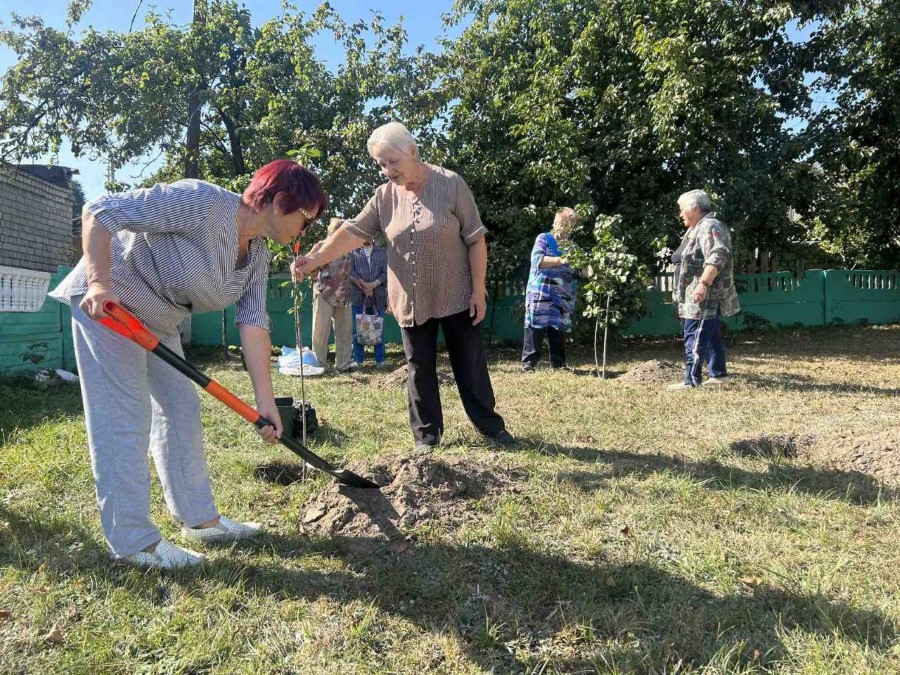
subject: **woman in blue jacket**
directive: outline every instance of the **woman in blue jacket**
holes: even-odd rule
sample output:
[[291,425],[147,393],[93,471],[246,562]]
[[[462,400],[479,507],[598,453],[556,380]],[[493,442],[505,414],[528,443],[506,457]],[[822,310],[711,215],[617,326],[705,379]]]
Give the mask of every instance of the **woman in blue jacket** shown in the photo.
[[571,267],[563,255],[560,245],[566,243],[577,221],[577,215],[572,208],[563,208],[556,213],[551,231],[538,235],[531,253],[531,264],[526,295],[525,330],[522,358],[522,372],[533,372],[540,359],[542,346],[545,334],[548,340],[550,363],[551,369],[567,369],[565,350],[565,334],[571,330],[577,283],[579,272]]

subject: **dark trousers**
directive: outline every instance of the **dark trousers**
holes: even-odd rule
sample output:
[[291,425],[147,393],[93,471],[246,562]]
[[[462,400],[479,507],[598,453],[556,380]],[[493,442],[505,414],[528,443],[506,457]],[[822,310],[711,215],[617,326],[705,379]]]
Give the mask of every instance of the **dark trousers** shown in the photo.
[[522,358],[522,364],[534,367],[539,363],[544,337],[546,333],[551,367],[558,368],[566,365],[565,346],[565,332],[552,327],[542,328],[536,328],[525,325]]
[[440,441],[444,425],[436,368],[438,327],[442,329],[456,383],[465,412],[480,433],[494,436],[505,428],[503,419],[494,411],[495,401],[479,325],[474,327],[466,309],[460,313],[437,319],[431,319],[423,324],[401,329],[404,348],[407,361],[409,412],[410,425],[416,442],[434,445]]
[[721,377],[727,375],[726,360],[720,318],[718,317],[703,319],[684,319],[685,355],[685,383],[692,386],[698,386],[702,380],[702,364],[707,363],[707,370],[710,377]]

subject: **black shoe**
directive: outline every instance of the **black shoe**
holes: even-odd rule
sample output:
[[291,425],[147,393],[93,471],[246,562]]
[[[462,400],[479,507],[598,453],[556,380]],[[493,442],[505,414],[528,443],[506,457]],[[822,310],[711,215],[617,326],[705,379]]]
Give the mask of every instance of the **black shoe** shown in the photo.
[[523,364],[521,371],[524,373],[531,373],[535,372],[535,369],[533,365],[529,364]]
[[441,435],[438,435],[437,439],[432,441],[415,441],[415,451],[417,452],[430,453],[434,451],[439,448],[441,441]]
[[497,448],[499,447],[511,449],[516,448],[521,446],[521,442],[504,429],[494,435],[485,435],[485,437],[493,447]]

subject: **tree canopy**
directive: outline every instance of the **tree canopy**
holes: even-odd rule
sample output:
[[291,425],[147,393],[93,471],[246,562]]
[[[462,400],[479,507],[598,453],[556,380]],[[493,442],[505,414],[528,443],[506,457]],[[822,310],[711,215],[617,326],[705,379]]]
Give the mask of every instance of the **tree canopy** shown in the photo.
[[[255,168],[279,156],[295,156],[320,172],[338,214],[353,216],[380,180],[364,143],[373,127],[393,118],[405,122],[418,137],[424,157],[458,171],[471,185],[491,234],[491,276],[497,284],[511,280],[537,233],[549,226],[555,208],[571,204],[588,220],[615,224],[615,235],[644,263],[679,234],[676,197],[698,186],[713,194],[720,216],[734,228],[739,258],[756,249],[775,252],[785,262],[818,258],[848,265],[895,265],[900,244],[900,205],[897,190],[900,53],[900,10],[893,0],[752,0],[742,3],[676,0],[456,0],[447,22],[466,26],[457,39],[443,41],[437,53],[409,48],[403,25],[387,25],[378,13],[366,22],[347,22],[326,3],[308,15],[286,5],[280,16],[255,27],[250,12],[233,0],[196,0],[192,24],[178,27],[167,16],[151,12],[143,25],[127,32],[75,30],[89,0],[71,3],[67,30],[52,29],[37,17],[16,17],[0,31],[0,41],[16,51],[20,61],[3,75],[0,97],[0,160],[52,155],[67,138],[75,154],[104,159],[114,166],[161,153],[164,166],[147,180],[170,180],[191,173],[234,189],[243,188]],[[325,31],[344,49],[342,65],[331,69],[314,53],[312,37]]]

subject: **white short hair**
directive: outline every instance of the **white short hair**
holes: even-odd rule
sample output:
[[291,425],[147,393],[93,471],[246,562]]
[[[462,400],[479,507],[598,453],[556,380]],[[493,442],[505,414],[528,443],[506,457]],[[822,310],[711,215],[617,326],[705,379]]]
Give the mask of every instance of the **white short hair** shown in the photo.
[[701,213],[709,213],[712,209],[711,200],[707,193],[702,190],[696,189],[684,193],[678,198],[677,202],[679,206],[689,208],[697,207]]
[[373,151],[375,146],[383,144],[395,150],[401,151],[405,151],[412,147],[416,147],[416,140],[409,131],[402,123],[396,122],[391,122],[376,128],[370,136],[367,142],[367,148],[370,155],[373,155]]
[[572,208],[564,207],[557,211],[554,217],[553,225],[558,226],[563,223],[565,223],[573,226],[577,223],[578,217],[576,212]]
[[344,219],[334,217],[330,219],[330,221],[327,230],[327,234],[330,235],[337,231],[345,223]]

